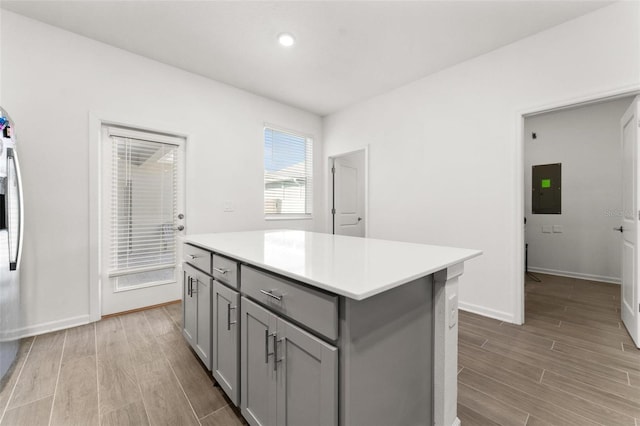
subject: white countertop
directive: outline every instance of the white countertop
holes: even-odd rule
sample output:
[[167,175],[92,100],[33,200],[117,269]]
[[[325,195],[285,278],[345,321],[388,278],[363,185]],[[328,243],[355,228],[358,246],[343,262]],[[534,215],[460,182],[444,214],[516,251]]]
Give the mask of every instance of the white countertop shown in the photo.
[[184,241],[291,278],[345,297],[362,300],[372,296],[480,255],[481,251],[477,250],[344,236],[293,230],[267,230],[259,231],[186,235]]

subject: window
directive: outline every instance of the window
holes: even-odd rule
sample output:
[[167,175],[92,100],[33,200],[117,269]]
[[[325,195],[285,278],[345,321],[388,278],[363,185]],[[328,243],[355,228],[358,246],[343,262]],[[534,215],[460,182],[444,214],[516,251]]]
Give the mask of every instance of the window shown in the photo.
[[312,150],[313,140],[307,136],[285,132],[266,127],[264,128],[264,210],[266,218],[310,218],[312,213],[313,186],[312,181]]

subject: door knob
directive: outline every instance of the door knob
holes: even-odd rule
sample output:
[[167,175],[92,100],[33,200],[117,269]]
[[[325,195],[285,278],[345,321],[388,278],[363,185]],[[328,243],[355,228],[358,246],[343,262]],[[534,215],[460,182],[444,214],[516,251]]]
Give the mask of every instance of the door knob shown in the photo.
[[357,220],[359,222],[363,219],[360,217],[358,217]]
[[614,231],[618,231],[622,233],[624,231],[623,226],[619,226],[621,227],[614,227],[613,229]]

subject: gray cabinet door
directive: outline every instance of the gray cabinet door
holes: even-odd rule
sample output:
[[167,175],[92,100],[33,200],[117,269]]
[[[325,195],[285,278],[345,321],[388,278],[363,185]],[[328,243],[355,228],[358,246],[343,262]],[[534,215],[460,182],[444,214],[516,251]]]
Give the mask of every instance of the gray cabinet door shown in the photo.
[[197,295],[191,292],[192,280],[192,269],[185,264],[183,275],[183,335],[187,341],[192,347],[194,346],[197,333],[196,327],[197,323]]
[[239,293],[229,288],[217,281],[214,281],[213,301],[214,311],[213,330],[212,373],[220,386],[235,405],[239,403],[239,370],[239,328]]
[[199,272],[193,280],[193,287],[197,293],[197,335],[194,349],[208,369],[211,370],[211,340],[212,310],[211,297],[212,279]]
[[276,372],[273,360],[273,346],[277,320],[276,316],[263,308],[243,297],[241,301],[241,381],[241,411],[248,423],[253,426],[276,426]]
[[338,354],[337,348],[328,344],[284,320],[278,317],[277,328],[276,356],[277,372],[277,425],[295,426],[299,425],[312,426],[329,426],[338,424]]

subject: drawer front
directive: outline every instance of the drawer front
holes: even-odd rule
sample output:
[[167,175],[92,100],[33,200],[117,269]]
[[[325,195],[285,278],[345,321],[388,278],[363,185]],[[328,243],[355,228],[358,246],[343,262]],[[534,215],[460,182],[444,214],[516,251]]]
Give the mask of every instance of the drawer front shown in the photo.
[[236,261],[217,255],[213,255],[212,260],[212,272],[215,279],[224,283],[234,288],[238,289],[238,265]]
[[185,261],[201,270],[207,272],[205,273],[211,274],[211,253],[208,251],[198,247],[188,244],[184,244],[183,257]]
[[338,336],[338,297],[306,287],[293,281],[270,274],[242,265],[241,270],[241,288],[243,293],[267,306],[277,313],[281,313],[315,331],[331,340],[336,340]]

